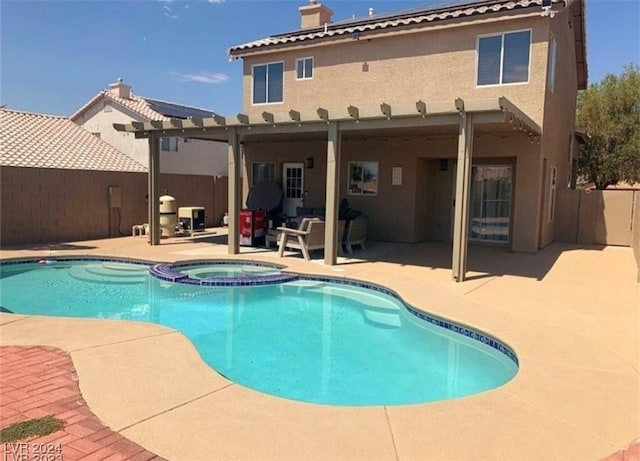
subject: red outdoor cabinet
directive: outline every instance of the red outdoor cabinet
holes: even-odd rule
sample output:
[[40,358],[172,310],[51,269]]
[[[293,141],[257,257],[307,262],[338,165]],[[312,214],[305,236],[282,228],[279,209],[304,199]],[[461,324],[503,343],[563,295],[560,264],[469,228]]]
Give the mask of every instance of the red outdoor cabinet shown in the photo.
[[264,237],[266,233],[266,229],[267,223],[265,210],[254,210],[244,209],[240,211],[240,220],[239,225],[240,229],[239,244],[245,246],[260,245],[264,244]]

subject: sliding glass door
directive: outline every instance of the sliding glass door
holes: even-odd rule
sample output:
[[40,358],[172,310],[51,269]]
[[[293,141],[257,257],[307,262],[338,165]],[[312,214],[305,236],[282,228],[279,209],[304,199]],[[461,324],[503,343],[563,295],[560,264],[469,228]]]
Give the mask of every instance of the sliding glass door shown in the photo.
[[512,167],[508,165],[476,165],[472,167],[469,236],[469,240],[493,242],[509,242],[510,234],[512,190]]

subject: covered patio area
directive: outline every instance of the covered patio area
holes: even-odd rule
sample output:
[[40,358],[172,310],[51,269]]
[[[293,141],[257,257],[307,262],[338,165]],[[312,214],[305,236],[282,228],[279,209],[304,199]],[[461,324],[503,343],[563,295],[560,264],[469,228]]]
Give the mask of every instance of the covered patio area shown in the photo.
[[[319,107],[315,113],[301,113],[295,110],[280,114],[263,112],[261,120],[251,120],[246,114],[239,114],[235,117],[214,116],[207,119],[174,119],[162,122],[134,122],[129,125],[113,125],[117,130],[134,133],[137,138],[148,138],[150,147],[149,196],[157,199],[149,201],[150,244],[160,245],[160,223],[158,182],[160,137],[174,136],[224,141],[228,143],[229,187],[229,228],[228,253],[234,255],[239,253],[239,237],[240,185],[242,157],[242,146],[255,142],[280,142],[295,139],[326,139],[326,163],[324,191],[325,227],[324,263],[329,266],[336,265],[340,238],[338,234],[338,206],[344,191],[341,186],[342,143],[363,133],[401,137],[412,131],[423,135],[435,127],[453,132],[456,137],[454,209],[452,219],[451,279],[457,282],[465,281],[467,269],[467,250],[469,229],[470,185],[476,131],[486,134],[512,132],[521,133],[520,143],[535,144],[539,141],[540,129],[535,122],[504,97],[484,100],[435,102],[416,101],[415,105],[408,107],[394,106],[384,103],[372,108],[347,107],[343,114],[331,114],[325,109]],[[517,243],[514,247],[522,246],[527,251],[535,251],[537,243]],[[392,197],[380,199],[392,207]],[[419,192],[415,189],[411,194],[413,198]],[[526,227],[522,218],[519,227]],[[304,153],[300,153],[299,161],[304,159]],[[534,223],[534,228],[538,225],[533,212]],[[534,186],[532,193],[537,196],[537,191]],[[504,154],[509,157],[515,154]]]

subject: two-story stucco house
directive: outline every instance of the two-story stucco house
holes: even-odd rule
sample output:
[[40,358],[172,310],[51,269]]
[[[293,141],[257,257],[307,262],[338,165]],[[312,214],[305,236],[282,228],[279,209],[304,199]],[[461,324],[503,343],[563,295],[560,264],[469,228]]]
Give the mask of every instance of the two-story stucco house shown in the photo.
[[119,126],[119,130],[150,138],[151,147],[166,133],[192,133],[229,142],[229,253],[238,252],[237,236],[241,147],[244,153],[243,190],[266,178],[281,182],[284,192],[283,212],[290,214],[300,205],[326,208],[325,264],[336,263],[338,204],[343,197],[368,216],[370,239],[403,242],[429,240],[452,241],[453,280],[464,280],[468,241],[503,245],[513,251],[534,252],[552,241],[555,221],[555,200],[558,189],[569,187],[575,162],[574,125],[577,91],[586,87],[587,81],[583,0],[489,0],[456,2],[333,22],[330,8],[312,0],[300,8],[301,28],[230,48],[229,57],[243,60],[243,112],[237,116],[168,123]]
[[[136,139],[133,134],[116,132],[113,127],[113,123],[124,123],[167,120],[172,118],[185,119],[191,117],[212,117],[213,111],[197,108],[136,95],[132,91],[131,87],[119,79],[114,83],[109,85],[108,89],[101,91],[87,103],[75,112],[70,119],[92,133],[145,166],[149,166],[149,148],[146,139]],[[219,142],[195,139],[188,139],[177,136],[163,137],[160,144],[162,165],[161,172],[166,173],[218,176],[227,176],[226,146]]]

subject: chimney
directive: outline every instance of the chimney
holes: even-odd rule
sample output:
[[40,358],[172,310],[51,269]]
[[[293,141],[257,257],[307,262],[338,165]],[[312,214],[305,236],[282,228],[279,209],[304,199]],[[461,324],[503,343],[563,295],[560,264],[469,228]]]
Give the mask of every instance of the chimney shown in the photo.
[[118,78],[116,82],[109,85],[109,91],[112,96],[121,98],[126,99],[131,99],[131,86],[124,83],[122,78]]
[[317,0],[309,0],[309,4],[299,8],[301,16],[301,29],[320,27],[331,22],[333,11],[327,7],[317,2]]

